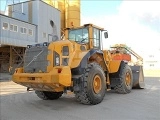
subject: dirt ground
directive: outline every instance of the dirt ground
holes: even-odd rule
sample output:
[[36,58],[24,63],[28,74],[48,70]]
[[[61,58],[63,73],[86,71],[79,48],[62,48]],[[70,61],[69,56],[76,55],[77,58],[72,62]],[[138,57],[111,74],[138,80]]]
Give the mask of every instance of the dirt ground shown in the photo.
[[60,99],[56,100],[47,100],[47,101],[39,99],[34,92],[27,92],[25,87],[21,86],[10,81],[6,81],[0,82],[0,120],[160,120],[160,77],[145,77],[145,81],[146,85],[145,89],[133,89],[131,93],[123,95],[124,94],[118,94],[113,91],[107,92],[104,99],[101,104],[95,105],[85,105],[77,103],[73,94],[64,94]]

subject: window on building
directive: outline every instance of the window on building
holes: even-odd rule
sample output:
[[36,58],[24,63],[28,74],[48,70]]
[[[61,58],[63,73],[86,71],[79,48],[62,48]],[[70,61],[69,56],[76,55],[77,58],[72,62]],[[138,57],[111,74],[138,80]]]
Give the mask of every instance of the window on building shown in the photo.
[[149,55],[150,58],[153,58],[155,56],[153,55]]
[[32,36],[33,35],[33,31],[34,30],[30,29],[28,30],[28,34]]
[[154,64],[150,64],[150,67],[154,67]]
[[18,32],[18,26],[16,25],[14,25],[14,32]]
[[27,30],[28,29],[24,28],[24,33],[27,34]]
[[45,35],[47,34],[43,32],[43,38],[44,38],[48,37]]
[[7,30],[8,30],[9,25],[7,25],[9,24],[4,22],[3,25],[2,29]]
[[21,26],[20,31],[22,34],[27,34],[27,29],[23,27],[22,28]]
[[10,26],[10,31],[13,31],[14,27],[14,25],[12,23]]

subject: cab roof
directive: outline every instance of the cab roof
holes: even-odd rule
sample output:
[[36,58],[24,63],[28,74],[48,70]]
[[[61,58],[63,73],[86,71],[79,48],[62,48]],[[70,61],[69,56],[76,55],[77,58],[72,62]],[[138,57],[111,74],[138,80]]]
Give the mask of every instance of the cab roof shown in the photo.
[[88,26],[97,28],[101,30],[104,30],[104,28],[102,28],[93,24],[89,23],[90,24],[85,24],[81,26],[77,27],[73,27],[75,26],[69,28],[65,28],[69,30],[70,29],[78,29],[83,28]]

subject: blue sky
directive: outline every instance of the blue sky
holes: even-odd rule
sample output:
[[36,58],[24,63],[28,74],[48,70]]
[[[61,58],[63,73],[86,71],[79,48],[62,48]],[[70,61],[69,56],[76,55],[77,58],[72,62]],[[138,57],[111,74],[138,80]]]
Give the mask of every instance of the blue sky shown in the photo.
[[81,3],[81,14],[85,16],[91,16],[91,17],[96,15],[97,16],[107,15],[116,14],[118,11],[118,9],[117,9],[119,5],[120,5],[122,1],[120,0],[116,0],[118,1],[112,0],[113,1],[109,0],[82,0]]
[[[5,9],[6,5],[6,1],[9,1],[7,3],[14,3],[12,2],[13,0],[4,0],[0,0],[0,10],[4,11]],[[17,1],[15,0],[13,1]]]
[[0,0],[0,10],[4,11],[6,2],[6,0]]

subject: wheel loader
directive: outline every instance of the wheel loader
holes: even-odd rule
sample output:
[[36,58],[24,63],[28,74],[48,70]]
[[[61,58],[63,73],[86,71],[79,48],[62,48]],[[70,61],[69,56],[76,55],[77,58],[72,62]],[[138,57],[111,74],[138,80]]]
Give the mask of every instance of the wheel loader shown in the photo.
[[114,89],[117,93],[126,94],[131,92],[132,88],[144,88],[144,79],[142,66],[129,66],[127,61],[123,60],[115,60],[113,59],[109,50],[103,50],[102,38],[108,38],[108,32],[102,28],[99,27],[92,24],[86,24],[80,27],[66,28],[65,31],[65,38],[61,40],[52,42],[46,42],[33,45],[27,45],[24,57],[24,66],[16,69],[13,75],[13,80],[14,82],[27,87],[28,90],[33,89],[39,98],[46,100],[52,100],[57,99],[61,97],[63,93],[67,93],[69,91],[73,92],[77,101],[83,104],[90,104],[94,105],[100,103],[103,99],[107,91]]

